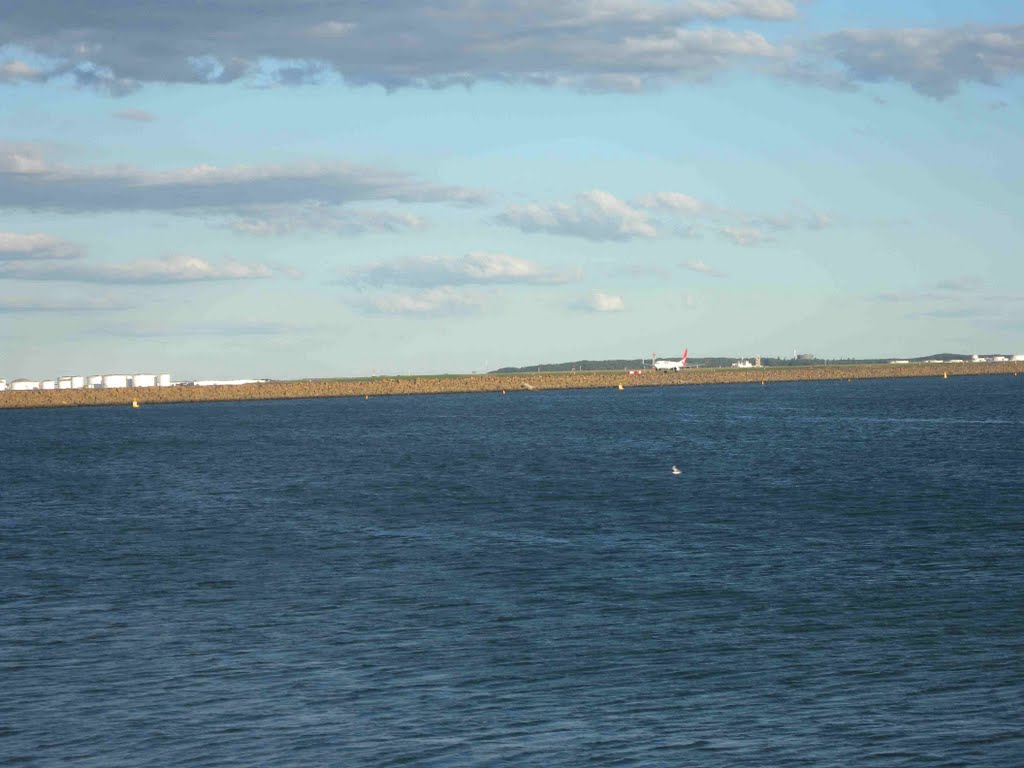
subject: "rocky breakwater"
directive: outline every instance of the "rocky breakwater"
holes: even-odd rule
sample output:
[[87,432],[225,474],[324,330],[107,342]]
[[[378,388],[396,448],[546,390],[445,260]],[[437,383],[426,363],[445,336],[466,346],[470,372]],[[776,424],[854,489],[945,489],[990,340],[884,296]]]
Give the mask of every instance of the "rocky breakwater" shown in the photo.
[[1024,362],[1001,363],[815,366],[756,369],[689,369],[677,372],[647,372],[641,375],[629,375],[624,372],[541,373],[535,374],[401,377],[397,378],[377,377],[366,379],[279,381],[237,386],[179,386],[137,389],[54,390],[21,392],[0,391],[0,408],[62,407],[115,405],[126,406],[136,399],[141,404],[338,397],[372,397],[417,394],[468,393],[472,392],[513,393],[554,389],[629,388],[653,386],[680,386],[715,384],[764,383],[882,378],[930,377],[1024,373]]

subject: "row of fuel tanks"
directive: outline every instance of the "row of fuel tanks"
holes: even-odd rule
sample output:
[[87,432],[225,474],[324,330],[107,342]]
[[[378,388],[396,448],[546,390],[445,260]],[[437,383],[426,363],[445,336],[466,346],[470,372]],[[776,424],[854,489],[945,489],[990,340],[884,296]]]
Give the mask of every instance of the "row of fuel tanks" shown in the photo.
[[164,387],[172,385],[170,374],[134,373],[136,374],[98,374],[86,376],[75,375],[43,380],[17,379],[10,382],[0,378],[0,391],[8,389],[14,391],[71,389],[106,389],[136,387]]

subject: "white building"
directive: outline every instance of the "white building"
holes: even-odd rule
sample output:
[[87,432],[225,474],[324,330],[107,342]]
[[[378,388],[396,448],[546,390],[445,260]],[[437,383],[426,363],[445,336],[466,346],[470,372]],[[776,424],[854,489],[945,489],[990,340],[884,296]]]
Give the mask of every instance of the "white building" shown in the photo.
[[741,368],[752,368],[755,366],[748,360],[744,359],[736,362],[732,364],[732,367]]
[[1011,357],[1012,361],[1017,362],[1024,362],[1024,354],[1016,354]]
[[40,383],[36,381],[24,379],[15,379],[10,384],[10,389],[13,391],[23,391],[38,390],[40,387]]
[[267,379],[241,379],[237,380],[204,380],[191,382],[195,386],[234,386],[261,383],[265,383]]
[[40,389],[47,390],[53,390],[57,388],[57,384],[56,380],[43,380],[40,384]]

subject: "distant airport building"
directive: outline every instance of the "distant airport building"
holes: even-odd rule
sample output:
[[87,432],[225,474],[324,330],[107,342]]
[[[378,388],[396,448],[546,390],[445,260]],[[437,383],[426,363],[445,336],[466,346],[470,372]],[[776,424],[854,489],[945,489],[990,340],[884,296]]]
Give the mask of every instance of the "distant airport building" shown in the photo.
[[801,353],[796,356],[796,360],[809,361],[815,359],[815,355],[810,353]]

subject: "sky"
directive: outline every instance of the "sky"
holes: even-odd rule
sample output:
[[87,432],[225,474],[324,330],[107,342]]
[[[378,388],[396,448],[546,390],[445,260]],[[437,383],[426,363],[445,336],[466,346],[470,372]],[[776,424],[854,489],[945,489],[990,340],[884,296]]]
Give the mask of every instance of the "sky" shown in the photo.
[[69,374],[166,370],[176,379],[255,377],[285,378],[483,371],[506,366],[588,359],[696,356],[910,357],[943,352],[1024,354],[1024,5],[1018,1],[658,0],[377,0],[208,0],[197,4],[150,0],[38,0],[8,7],[0,18],[0,378],[49,378]]

